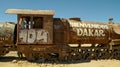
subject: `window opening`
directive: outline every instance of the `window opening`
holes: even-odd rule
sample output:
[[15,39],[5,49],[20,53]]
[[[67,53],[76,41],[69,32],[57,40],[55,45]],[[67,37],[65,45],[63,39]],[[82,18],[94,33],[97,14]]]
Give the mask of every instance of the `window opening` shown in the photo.
[[43,27],[43,17],[34,17],[33,19],[34,25],[33,23],[33,28],[37,28],[42,29]]
[[31,27],[30,17],[24,17],[20,18],[23,20],[20,22],[20,28],[23,29],[30,29]]
[[20,28],[23,29],[32,29],[30,28],[38,29],[42,29],[43,27],[43,17],[24,17],[20,18]]

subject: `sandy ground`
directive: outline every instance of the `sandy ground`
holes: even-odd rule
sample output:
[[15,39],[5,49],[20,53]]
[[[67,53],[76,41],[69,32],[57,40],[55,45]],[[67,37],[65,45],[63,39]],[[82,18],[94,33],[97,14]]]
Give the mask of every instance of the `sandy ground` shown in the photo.
[[26,60],[18,60],[16,53],[17,52],[11,52],[4,57],[0,58],[0,67],[120,67],[120,60],[113,60],[115,59],[109,60],[98,60],[84,61],[75,62],[69,63],[63,63],[65,62],[61,63],[57,62],[58,63],[51,63],[53,62],[49,63],[45,63],[35,62],[30,62]]

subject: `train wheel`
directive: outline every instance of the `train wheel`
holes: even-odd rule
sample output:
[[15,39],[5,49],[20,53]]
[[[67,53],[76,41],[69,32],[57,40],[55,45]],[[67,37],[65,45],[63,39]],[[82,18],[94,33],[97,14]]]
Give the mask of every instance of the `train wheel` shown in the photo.
[[77,60],[81,60],[82,58],[82,54],[78,52],[77,51],[73,57],[75,57],[73,59]]
[[81,60],[82,58],[82,54],[78,52],[73,52],[69,54],[68,59],[71,60]]
[[97,57],[95,52],[86,52],[84,55],[84,59],[87,60],[96,59]]
[[78,56],[78,60],[82,60],[83,58],[83,57],[82,53],[79,53]]
[[120,59],[120,51],[114,51],[112,54],[112,58],[115,59]]
[[100,52],[98,56],[99,56],[99,59],[109,59],[110,57],[110,53],[105,51],[101,52]]

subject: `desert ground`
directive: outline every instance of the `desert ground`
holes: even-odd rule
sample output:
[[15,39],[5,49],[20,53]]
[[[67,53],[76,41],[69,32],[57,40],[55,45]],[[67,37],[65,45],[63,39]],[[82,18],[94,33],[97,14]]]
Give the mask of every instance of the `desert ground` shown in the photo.
[[120,60],[111,59],[109,60],[98,60],[84,61],[79,61],[65,62],[46,62],[48,63],[44,62],[46,63],[40,62],[30,62],[24,59],[25,60],[22,60],[18,59],[18,57],[16,53],[17,52],[11,52],[9,53],[3,57],[0,58],[0,67],[120,67]]

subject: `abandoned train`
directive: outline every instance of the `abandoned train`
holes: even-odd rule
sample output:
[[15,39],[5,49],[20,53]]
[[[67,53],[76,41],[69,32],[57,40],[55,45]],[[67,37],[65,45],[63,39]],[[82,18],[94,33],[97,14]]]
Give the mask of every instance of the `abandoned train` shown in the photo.
[[27,60],[46,59],[51,59],[53,58],[61,60],[68,60],[72,59],[76,60],[87,59],[108,59],[112,58],[116,59],[120,59],[120,24],[115,24],[112,22],[113,18],[109,19],[109,23],[101,23],[93,22],[83,21],[79,18],[72,18],[68,19],[60,18],[53,18],[54,14],[54,11],[50,10],[29,10],[13,9],[9,9],[5,12],[11,14],[17,14],[18,23],[17,24],[11,23],[1,23],[0,30],[0,56],[4,55],[10,51],[15,50],[13,51],[18,51],[19,56],[22,57],[22,54],[24,54]]

